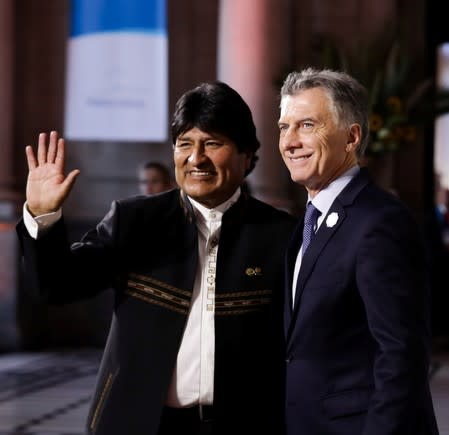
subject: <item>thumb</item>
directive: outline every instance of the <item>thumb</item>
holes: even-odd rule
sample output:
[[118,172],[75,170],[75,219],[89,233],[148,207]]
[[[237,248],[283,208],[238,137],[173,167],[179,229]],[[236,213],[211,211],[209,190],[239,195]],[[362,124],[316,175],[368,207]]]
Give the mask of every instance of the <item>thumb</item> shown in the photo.
[[64,188],[69,189],[71,189],[73,186],[77,177],[80,173],[80,170],[78,169],[74,169],[76,170],[71,171],[66,177],[63,183]]

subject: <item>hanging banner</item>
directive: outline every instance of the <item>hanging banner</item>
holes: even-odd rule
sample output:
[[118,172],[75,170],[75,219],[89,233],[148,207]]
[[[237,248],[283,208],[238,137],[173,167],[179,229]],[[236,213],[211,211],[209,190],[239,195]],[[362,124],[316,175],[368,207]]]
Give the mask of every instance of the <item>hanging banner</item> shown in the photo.
[[168,124],[167,114],[168,106],[168,49],[165,0],[71,0],[71,33],[68,45],[64,138],[75,140],[146,141],[163,141],[167,140]]

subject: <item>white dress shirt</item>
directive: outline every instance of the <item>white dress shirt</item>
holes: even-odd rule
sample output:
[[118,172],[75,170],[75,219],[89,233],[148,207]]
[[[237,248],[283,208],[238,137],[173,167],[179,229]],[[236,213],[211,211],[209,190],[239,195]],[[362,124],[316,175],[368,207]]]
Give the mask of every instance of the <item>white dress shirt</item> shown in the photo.
[[214,319],[215,290],[216,262],[222,217],[225,211],[235,203],[240,195],[240,187],[229,200],[210,210],[190,198],[195,213],[198,230],[198,236],[199,262],[194,285],[191,308],[184,333],[182,342],[178,353],[177,362],[167,397],[166,405],[172,407],[186,407],[198,404],[213,404],[215,338]]
[[[198,233],[198,250],[199,260],[194,285],[190,312],[188,317],[166,401],[166,405],[172,407],[188,407],[198,404],[212,404],[214,395],[215,334],[214,321],[216,261],[223,213],[237,201],[241,193],[239,187],[231,198],[213,209],[208,209],[196,201],[190,198],[196,218]],[[23,213],[25,225],[31,237],[36,239],[61,218],[62,210],[33,218],[24,203]]]
[[[335,199],[351,180],[359,171],[360,167],[357,165],[352,167],[319,192],[317,194],[312,200],[308,197],[307,202],[311,201],[312,203],[320,212],[314,232],[316,233],[332,205]],[[296,258],[296,259],[293,277],[292,288],[292,299],[294,305],[298,276],[299,276],[302,259],[302,245]]]

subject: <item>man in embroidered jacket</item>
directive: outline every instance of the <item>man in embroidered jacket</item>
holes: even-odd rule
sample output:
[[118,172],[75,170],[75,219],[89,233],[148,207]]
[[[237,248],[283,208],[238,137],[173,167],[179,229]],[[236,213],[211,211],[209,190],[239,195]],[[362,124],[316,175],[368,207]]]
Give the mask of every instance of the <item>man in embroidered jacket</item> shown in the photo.
[[66,303],[93,296],[108,288],[114,288],[115,298],[113,318],[87,423],[87,433],[100,435],[225,434],[282,434],[283,345],[281,319],[284,250],[295,220],[291,216],[242,193],[240,185],[255,166],[259,145],[250,110],[238,93],[224,83],[202,83],[182,96],[177,103],[172,123],[172,133],[176,179],[180,188],[151,197],[140,196],[114,202],[106,216],[77,243],[69,245],[61,208],[80,170],[64,174],[64,140],[55,132],[40,135],[36,155],[30,145],[26,149],[29,171],[24,217],[17,226],[23,252],[24,269],[29,289],[47,298],[50,303]]

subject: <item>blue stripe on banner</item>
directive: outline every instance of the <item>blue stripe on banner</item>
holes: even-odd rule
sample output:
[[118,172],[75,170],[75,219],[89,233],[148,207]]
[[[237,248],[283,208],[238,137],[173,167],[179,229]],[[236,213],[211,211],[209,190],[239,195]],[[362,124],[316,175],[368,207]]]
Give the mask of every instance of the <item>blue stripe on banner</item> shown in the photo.
[[125,31],[152,33],[159,33],[166,34],[166,19],[165,0],[72,0],[71,37],[78,36],[89,33]]

